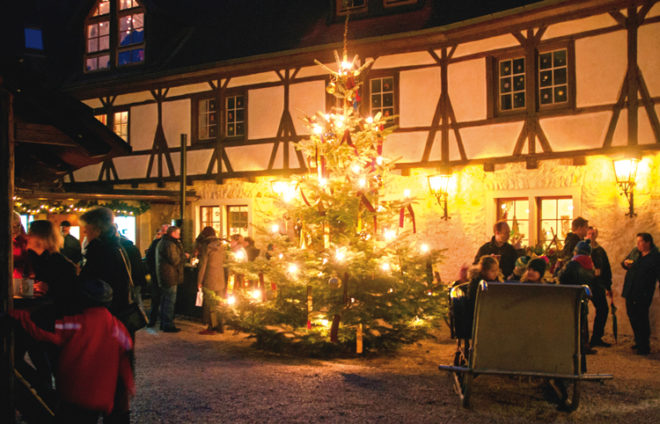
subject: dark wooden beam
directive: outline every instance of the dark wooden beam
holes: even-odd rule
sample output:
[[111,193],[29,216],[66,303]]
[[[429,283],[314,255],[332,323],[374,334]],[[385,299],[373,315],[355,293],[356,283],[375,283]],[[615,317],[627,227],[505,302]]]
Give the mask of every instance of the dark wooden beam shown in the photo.
[[15,122],[15,141],[19,143],[27,143],[34,144],[51,145],[69,147],[80,148],[80,145],[72,141],[71,138],[55,127],[48,125],[25,122],[17,119]]

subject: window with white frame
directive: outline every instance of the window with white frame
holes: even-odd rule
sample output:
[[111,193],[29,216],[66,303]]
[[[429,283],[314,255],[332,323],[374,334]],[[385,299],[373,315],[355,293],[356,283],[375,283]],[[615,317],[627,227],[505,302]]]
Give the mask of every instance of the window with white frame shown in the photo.
[[239,234],[243,236],[248,236],[248,205],[227,205],[227,234],[230,236],[234,234]]
[[530,214],[528,198],[522,197],[520,198],[503,198],[497,199],[497,221],[506,221],[511,229],[512,236],[517,236],[523,245],[529,245],[530,236],[529,229],[529,218]]
[[218,236],[227,239],[234,234],[238,234],[245,236],[249,236],[249,205],[242,203],[235,204],[226,204],[204,205],[200,206],[199,211],[199,231],[208,226],[214,228]]
[[386,77],[372,78],[369,80],[370,98],[369,102],[370,108],[370,113],[373,117],[379,112],[386,118],[391,118],[395,113],[395,99],[394,76],[384,76]]
[[228,137],[237,137],[245,135],[245,97],[242,93],[238,95],[225,96],[225,135]]
[[129,140],[129,111],[124,111],[113,112],[113,131],[126,142],[130,141]]
[[556,235],[558,240],[563,242],[571,228],[571,222],[573,218],[573,199],[569,196],[559,196],[557,197],[541,197],[537,198],[538,233],[537,240],[545,245],[550,244]]

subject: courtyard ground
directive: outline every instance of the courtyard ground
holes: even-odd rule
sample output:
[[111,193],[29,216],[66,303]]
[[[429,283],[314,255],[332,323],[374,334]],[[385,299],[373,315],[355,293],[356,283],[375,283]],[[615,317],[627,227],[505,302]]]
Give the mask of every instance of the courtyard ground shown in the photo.
[[137,336],[137,395],[131,404],[134,423],[359,423],[367,422],[394,423],[657,423],[660,418],[660,354],[657,341],[652,355],[642,357],[632,354],[630,339],[619,340],[619,344],[609,348],[599,348],[598,354],[588,356],[589,373],[613,373],[614,379],[602,383],[584,382],[579,410],[569,414],[558,411],[554,405],[545,400],[540,382],[508,377],[481,376],[474,381],[471,409],[462,409],[447,374],[438,371],[437,364],[450,364],[455,347],[446,329],[437,338],[406,347],[396,354],[385,356],[330,360],[319,360],[277,355],[253,349],[246,335],[229,333],[205,337],[196,333],[204,327],[196,322],[179,319],[180,333],[163,333],[149,329],[141,330]]

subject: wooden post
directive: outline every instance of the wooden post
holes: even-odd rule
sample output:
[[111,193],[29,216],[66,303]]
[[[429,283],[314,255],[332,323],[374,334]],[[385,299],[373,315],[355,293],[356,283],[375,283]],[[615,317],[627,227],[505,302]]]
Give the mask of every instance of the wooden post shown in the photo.
[[187,134],[180,134],[181,145],[180,166],[180,211],[181,231],[182,235],[181,240],[185,248],[189,248],[189,244],[188,241],[192,242],[192,226],[187,223],[185,219],[186,197],[187,170],[186,166],[187,162],[186,158],[187,154]]
[[[0,200],[2,204],[0,208],[0,255],[4,258],[1,263],[6,263],[1,272],[5,276],[0,281],[0,314],[5,314],[13,309],[12,291],[13,263],[13,254],[11,228],[13,209],[14,179],[14,151],[12,97],[8,91],[0,86],[0,167],[2,175],[2,181],[0,185]],[[10,328],[2,335],[0,361],[0,422],[11,424],[15,423],[14,394],[14,331]]]

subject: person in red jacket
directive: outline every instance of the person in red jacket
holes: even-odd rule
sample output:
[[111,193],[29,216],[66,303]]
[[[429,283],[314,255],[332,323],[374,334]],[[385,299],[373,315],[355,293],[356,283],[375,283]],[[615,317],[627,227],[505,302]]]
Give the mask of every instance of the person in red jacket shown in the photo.
[[[96,423],[100,415],[116,414],[120,411],[128,411],[128,396],[134,394],[134,382],[128,354],[133,347],[131,337],[121,322],[111,314],[104,305],[112,301],[112,289],[106,282],[97,279],[84,282],[80,288],[83,313],[76,315],[67,315],[55,322],[55,332],[50,332],[37,327],[31,319],[29,312],[24,310],[12,311],[11,315],[18,320],[28,333],[37,340],[49,342],[61,347],[56,374],[57,391],[61,399],[61,404],[56,415],[57,423]],[[124,390],[118,390],[118,384],[123,385]],[[117,393],[125,394],[122,399]]]

